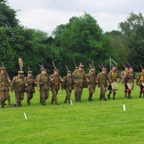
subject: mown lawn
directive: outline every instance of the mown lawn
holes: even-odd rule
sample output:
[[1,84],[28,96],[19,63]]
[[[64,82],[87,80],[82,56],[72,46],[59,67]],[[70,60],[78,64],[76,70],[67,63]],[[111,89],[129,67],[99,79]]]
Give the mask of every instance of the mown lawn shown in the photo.
[[[139,98],[139,91],[136,85],[132,93],[133,100],[131,100],[124,98],[123,89],[120,83],[116,100],[99,101],[99,91],[97,87],[95,94],[94,94],[94,102],[87,102],[88,90],[85,88],[82,96],[82,102],[78,103],[74,102],[74,95],[72,94],[73,105],[63,103],[65,96],[65,91],[59,91],[58,100],[62,105],[50,105],[51,97],[51,92],[46,106],[41,106],[39,103],[39,95],[38,90],[35,94],[30,106],[27,105],[26,100],[26,96],[23,102],[23,107],[18,108],[16,107],[10,107],[6,106],[5,109],[0,108],[0,144],[143,144],[144,142],[144,98]],[[11,94],[12,103],[15,103],[14,95],[15,94]],[[28,119],[26,121],[24,118],[24,111],[26,114]],[[123,104],[127,105],[126,106],[126,111],[123,111]]]

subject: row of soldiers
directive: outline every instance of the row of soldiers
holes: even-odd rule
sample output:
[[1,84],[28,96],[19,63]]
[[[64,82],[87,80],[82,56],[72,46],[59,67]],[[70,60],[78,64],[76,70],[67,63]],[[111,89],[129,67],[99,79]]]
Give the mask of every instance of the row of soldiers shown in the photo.
[[101,67],[102,71],[98,74],[97,75],[93,66],[89,67],[89,71],[86,75],[84,69],[84,65],[80,64],[79,67],[75,68],[74,72],[72,72],[68,70],[66,75],[62,79],[57,68],[54,69],[54,73],[50,75],[49,75],[44,67],[41,67],[41,73],[37,75],[36,79],[32,76],[32,71],[28,71],[26,77],[24,77],[24,71],[18,71],[18,75],[14,77],[12,81],[11,81],[9,77],[6,73],[6,71],[5,67],[1,67],[0,70],[0,103],[2,108],[4,108],[5,101],[8,100],[8,104],[11,105],[10,101],[9,88],[11,88],[11,91],[15,93],[16,105],[18,107],[22,106],[22,101],[24,98],[24,92],[26,92],[27,96],[27,103],[30,104],[30,101],[33,97],[33,95],[35,91],[35,85],[37,85],[37,87],[40,93],[40,103],[45,106],[47,100],[49,96],[49,92],[51,89],[52,95],[51,104],[55,104],[59,105],[57,98],[58,92],[61,85],[61,89],[66,91],[66,96],[64,102],[65,103],[69,102],[70,104],[72,91],[74,88],[75,101],[77,102],[81,102],[81,98],[84,86],[88,88],[89,92],[88,100],[91,101],[97,84],[100,89],[100,96],[99,100],[107,100],[105,94],[106,94],[106,90],[108,87],[109,92],[107,96],[109,100],[111,98],[111,94],[113,94],[113,98],[114,100],[116,96],[116,92],[118,88],[118,82],[117,80],[119,76],[120,80],[124,85],[125,98],[126,97],[130,99],[131,99],[131,91],[133,90],[134,80],[136,78],[136,82],[140,89],[140,97],[144,96],[144,68],[142,68],[142,70],[141,74],[137,76],[135,75],[132,67],[125,67],[125,69],[120,75],[117,70],[117,66],[113,65],[111,71],[107,74],[107,69],[103,67]]

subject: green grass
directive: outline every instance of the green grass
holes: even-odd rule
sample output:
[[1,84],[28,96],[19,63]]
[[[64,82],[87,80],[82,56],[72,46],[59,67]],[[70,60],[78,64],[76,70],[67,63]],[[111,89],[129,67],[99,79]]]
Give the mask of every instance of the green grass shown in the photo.
[[[72,94],[73,105],[63,103],[65,96],[65,91],[59,91],[58,100],[62,105],[50,105],[51,97],[51,92],[46,106],[41,106],[39,103],[39,95],[38,90],[35,94],[31,102],[32,103],[29,107],[26,102],[26,95],[23,101],[23,107],[18,108],[16,107],[10,107],[6,106],[5,109],[0,108],[0,144],[144,144],[144,135],[143,131],[144,127],[144,98],[139,99],[139,92],[137,87],[135,87],[132,93],[133,100],[125,99],[122,86],[120,83],[116,99],[117,100],[99,101],[99,91],[98,87],[93,97],[95,101],[91,102],[87,102],[88,92],[86,88],[84,91],[82,97],[82,102],[78,103],[74,102],[74,94]],[[12,103],[15,103],[14,95],[15,94],[11,94]],[[122,105],[125,104],[127,109],[124,113]],[[28,119],[26,121],[24,118],[24,111],[27,115]]]

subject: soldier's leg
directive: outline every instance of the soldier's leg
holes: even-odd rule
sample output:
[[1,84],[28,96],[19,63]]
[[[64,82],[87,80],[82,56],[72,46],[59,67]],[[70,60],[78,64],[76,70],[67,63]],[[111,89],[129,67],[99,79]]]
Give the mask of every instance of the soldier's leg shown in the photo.
[[67,103],[68,98],[67,94],[68,96],[68,90],[69,89],[65,88],[66,96],[64,102],[65,103]]
[[83,88],[81,87],[79,87],[78,97],[78,101],[81,102],[81,98],[83,90]]
[[6,99],[5,96],[5,92],[4,91],[0,91],[0,103],[2,108],[4,108],[4,103]]
[[58,90],[60,89],[56,88],[56,91],[55,102],[56,105],[60,105],[58,102],[57,98]]
[[110,98],[110,96],[112,92],[112,90],[110,90],[108,96],[107,94],[108,98],[109,100]]
[[115,89],[113,92],[113,99],[115,99],[116,93]]
[[100,95],[99,100],[102,100],[102,87],[100,85]]
[[101,86],[102,92],[102,99],[104,99],[106,101],[105,95],[106,91],[106,87],[103,85]]
[[31,93],[29,92],[27,92],[27,101],[28,105],[30,105],[30,101]]
[[143,99],[144,97],[144,88],[142,91],[143,95]]
[[22,106],[22,101],[24,98],[24,92],[22,91],[18,94],[20,94],[20,106]]
[[131,90],[128,90],[128,99],[132,99],[131,94]]
[[52,105],[55,100],[56,94],[56,92],[54,88],[53,88],[51,88],[52,96],[51,103]]
[[45,105],[46,97],[44,89],[40,89],[41,100],[41,104],[44,105]]
[[139,98],[143,97],[142,96],[143,91],[141,90],[140,89],[140,94]]
[[70,104],[70,99],[71,91],[72,90],[68,89],[67,94],[67,99]]
[[9,107],[11,104],[10,97],[9,90],[6,95]]
[[78,101],[78,87],[75,86],[74,90],[75,96],[75,101]]
[[19,92],[17,91],[15,91],[15,97],[17,105],[17,107],[20,107],[21,106],[20,101],[21,101]]

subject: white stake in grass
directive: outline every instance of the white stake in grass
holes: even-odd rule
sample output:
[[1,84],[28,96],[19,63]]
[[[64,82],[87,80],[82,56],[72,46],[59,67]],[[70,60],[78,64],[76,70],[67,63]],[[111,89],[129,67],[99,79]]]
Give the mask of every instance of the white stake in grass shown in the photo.
[[27,117],[25,112],[24,111],[24,117],[26,121],[27,119]]
[[124,103],[123,106],[123,110],[126,111],[126,107]]
[[70,100],[70,104],[73,105],[72,100]]

